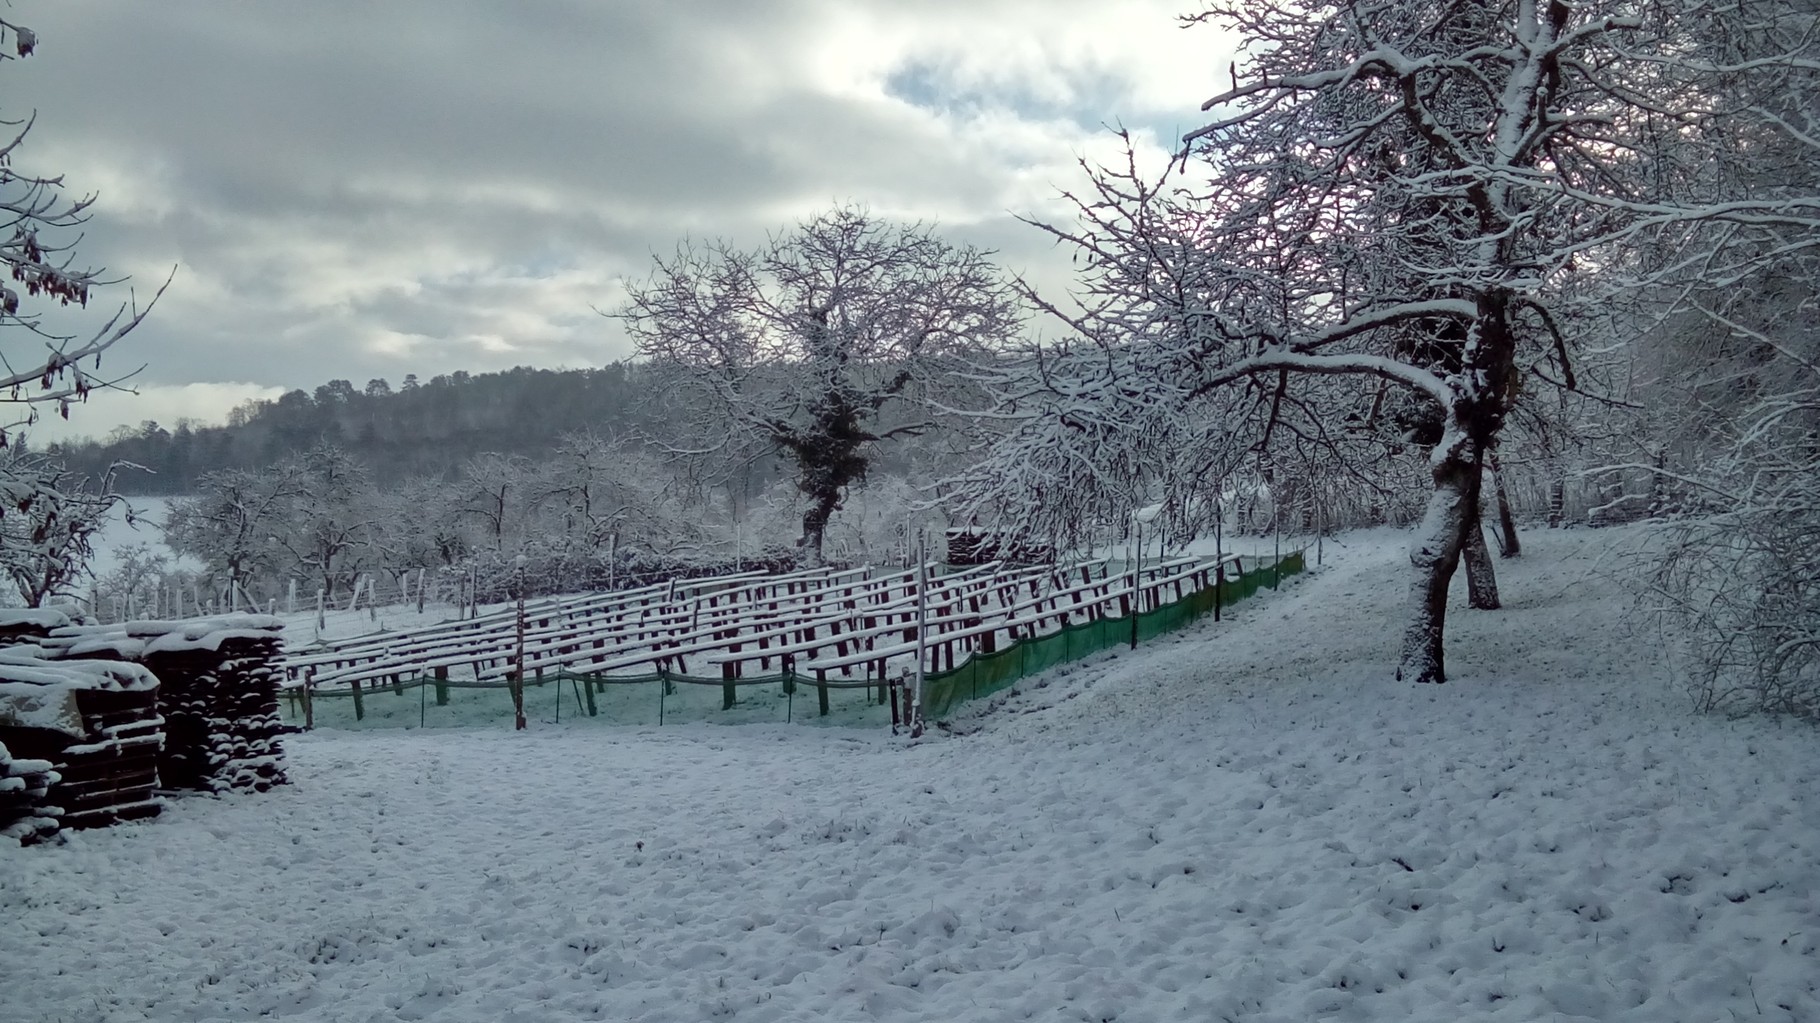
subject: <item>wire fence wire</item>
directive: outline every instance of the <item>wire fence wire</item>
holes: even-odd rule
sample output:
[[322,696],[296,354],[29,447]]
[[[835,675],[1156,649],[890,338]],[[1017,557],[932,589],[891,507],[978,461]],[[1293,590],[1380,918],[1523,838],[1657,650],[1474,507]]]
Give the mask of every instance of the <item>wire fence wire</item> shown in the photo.
[[[790,671],[733,678],[698,676],[661,669],[643,675],[614,675],[553,671],[526,678],[521,688],[527,719],[555,724],[574,720],[617,725],[659,725],[698,721],[733,724],[783,722],[847,726],[885,726],[892,723],[891,693],[886,682],[876,678],[822,678]],[[1305,569],[1305,552],[1297,549],[1276,561],[1193,591],[1172,602],[1142,613],[1072,624],[1040,636],[1021,638],[994,652],[977,652],[950,670],[926,673],[922,695],[923,714],[930,720],[942,719],[966,702],[1008,690],[1026,678],[1115,647],[1137,645],[1178,630]],[[296,687],[285,690],[282,711],[288,725],[335,729],[512,727],[515,711],[512,682],[479,682],[428,676],[399,677],[385,683],[331,690]]]

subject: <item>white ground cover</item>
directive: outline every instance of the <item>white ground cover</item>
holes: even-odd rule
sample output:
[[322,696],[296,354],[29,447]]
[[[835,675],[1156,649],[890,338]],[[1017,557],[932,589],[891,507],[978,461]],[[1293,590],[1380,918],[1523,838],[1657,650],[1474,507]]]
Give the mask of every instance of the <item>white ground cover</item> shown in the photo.
[[0,1020],[981,1020],[1820,1020],[1820,737],[1810,726],[1694,717],[1664,678],[1651,637],[1626,633],[1608,551],[1620,531],[1535,532],[1522,560],[1501,563],[1507,610],[1453,613],[1449,685],[1422,689],[1390,680],[1403,599],[1403,536],[1378,532],[1328,546],[1326,568],[1146,649],[1071,666],[914,744],[881,731],[765,726],[318,733],[289,739],[293,786],[265,796],[182,797],[155,822],[73,835],[63,846],[0,849]]

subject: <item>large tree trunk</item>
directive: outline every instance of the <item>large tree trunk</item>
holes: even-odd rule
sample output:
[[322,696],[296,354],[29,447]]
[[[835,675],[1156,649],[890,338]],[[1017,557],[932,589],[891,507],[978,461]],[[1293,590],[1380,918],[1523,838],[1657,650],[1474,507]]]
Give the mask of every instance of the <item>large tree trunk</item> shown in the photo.
[[825,563],[824,547],[825,527],[833,512],[833,506],[817,500],[803,515],[803,532],[799,542],[799,568],[819,568]]
[[1467,570],[1468,598],[1469,607],[1484,610],[1499,609],[1501,603],[1494,565],[1479,517],[1476,513],[1466,527],[1462,550]]
[[1520,555],[1520,545],[1508,496],[1504,474],[1495,450],[1488,451],[1488,465],[1493,475],[1494,492],[1498,514],[1498,531],[1500,555],[1505,558],[1514,558]]
[[1481,457],[1476,467],[1469,504],[1469,515],[1464,527],[1462,551],[1466,568],[1469,607],[1482,610],[1497,610],[1501,605],[1494,563],[1484,537],[1483,516],[1483,495],[1484,461]]
[[1409,556],[1414,573],[1411,584],[1409,616],[1403,640],[1402,659],[1396,675],[1401,680],[1422,683],[1442,683],[1446,680],[1444,662],[1444,630],[1449,588],[1459,562],[1471,508],[1476,463],[1467,460],[1464,449],[1436,465],[1432,473],[1435,485]]
[[1415,574],[1398,678],[1419,683],[1445,683],[1444,644],[1445,620],[1450,584],[1464,548],[1469,548],[1473,567],[1469,572],[1479,582],[1471,596],[1473,606],[1496,607],[1495,577],[1484,541],[1479,506],[1484,454],[1494,446],[1505,409],[1503,398],[1514,370],[1512,356],[1514,349],[1508,314],[1509,295],[1498,288],[1476,295],[1480,315],[1467,333],[1459,375],[1451,380],[1460,390],[1448,409],[1449,422],[1439,445],[1432,451],[1434,489],[1410,556]]

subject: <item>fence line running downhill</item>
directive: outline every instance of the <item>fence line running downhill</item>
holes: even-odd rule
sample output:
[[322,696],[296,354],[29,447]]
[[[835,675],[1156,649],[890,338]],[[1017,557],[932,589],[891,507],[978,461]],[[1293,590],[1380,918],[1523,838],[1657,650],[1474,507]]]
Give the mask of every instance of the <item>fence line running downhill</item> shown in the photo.
[[[581,717],[608,724],[655,725],[692,720],[738,723],[795,721],[839,725],[886,725],[893,721],[897,692],[882,678],[823,677],[791,671],[734,678],[691,675],[662,668],[638,675],[553,671],[523,681],[522,692],[527,717],[549,723]],[[1305,550],[1295,550],[1273,561],[1194,589],[1175,600],[1136,614],[1110,615],[1015,640],[994,652],[977,651],[946,670],[925,672],[922,700],[925,718],[939,721],[964,703],[1008,690],[1025,678],[1108,649],[1139,644],[1184,627],[1305,569]],[[284,716],[289,723],[334,728],[440,727],[512,724],[515,714],[510,681],[477,681],[421,675],[401,676],[365,688],[333,689],[293,686],[285,691]]]

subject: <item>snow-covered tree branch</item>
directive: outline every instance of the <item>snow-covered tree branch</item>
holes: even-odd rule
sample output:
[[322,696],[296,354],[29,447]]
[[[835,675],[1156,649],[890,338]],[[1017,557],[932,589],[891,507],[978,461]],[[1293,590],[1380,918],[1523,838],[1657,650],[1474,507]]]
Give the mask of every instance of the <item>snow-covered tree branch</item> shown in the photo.
[[[96,197],[66,198],[62,177],[30,174],[19,169],[16,160],[35,120],[31,115],[10,119],[0,110],[0,126],[11,131],[0,143],[0,302],[0,449],[8,449],[18,433],[48,408],[67,419],[71,407],[96,388],[115,386],[131,373],[104,373],[101,357],[142,322],[154,302],[141,307],[130,298],[97,326],[67,334],[44,318],[47,310],[87,306],[94,291],[112,282],[104,270],[78,263],[75,249]],[[86,571],[91,539],[118,498],[111,493],[112,473],[90,486],[55,463],[0,451],[0,517],[4,570],[23,598],[34,607],[52,594],[66,592]],[[29,56],[37,45],[31,29],[0,17],[0,65]]]
[[[1778,93],[1814,67],[1813,16],[1796,0],[1769,0],[1721,10],[1702,4],[1512,0],[1472,3],[1342,0],[1318,4],[1221,0],[1188,20],[1220,23],[1247,41],[1232,87],[1204,103],[1218,118],[1186,136],[1183,153],[1165,167],[1141,167],[1135,147],[1122,168],[1090,168],[1091,190],[1073,196],[1077,225],[1042,227],[1075,250],[1086,277],[1074,302],[1039,301],[1071,337],[1005,385],[1001,421],[1019,424],[994,466],[1024,469],[995,491],[987,471],[971,481],[976,503],[1012,492],[1078,492],[1081,481],[1106,480],[1093,494],[1146,484],[1131,466],[1167,434],[1181,450],[1198,429],[1243,449],[1264,442],[1292,394],[1313,421],[1357,423],[1365,436],[1395,404],[1405,437],[1428,448],[1431,499],[1412,553],[1411,611],[1398,675],[1417,681],[1443,682],[1446,594],[1463,549],[1477,542],[1481,465],[1539,381],[1577,391],[1588,385],[1576,362],[1610,340],[1611,303],[1686,280],[1741,280],[1773,260],[1800,258],[1820,239],[1820,192],[1794,178],[1750,179],[1716,157],[1742,144],[1806,151],[1814,137],[1812,112]],[[1404,395],[1387,402],[1378,381],[1387,381]]]
[[[92,292],[113,282],[102,268],[78,264],[75,249],[96,197],[66,198],[63,177],[26,174],[14,162],[33,125],[34,117],[6,121],[0,112],[0,124],[12,128],[11,136],[0,143],[0,268],[8,279],[0,282],[0,407],[0,447],[4,447],[10,434],[34,421],[43,407],[67,418],[71,407],[96,388],[114,386],[133,373],[105,374],[101,356],[141,323],[156,300],[141,307],[130,299],[97,326],[81,334],[62,333],[46,324],[43,309],[88,305]],[[0,18],[0,56],[9,61],[31,55],[37,37],[27,28]]]

